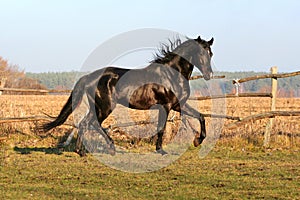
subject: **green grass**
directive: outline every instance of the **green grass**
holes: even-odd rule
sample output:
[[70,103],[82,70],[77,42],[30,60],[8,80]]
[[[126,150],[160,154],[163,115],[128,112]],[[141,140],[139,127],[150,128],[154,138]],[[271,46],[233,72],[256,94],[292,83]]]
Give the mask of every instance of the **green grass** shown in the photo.
[[191,148],[179,159],[169,166],[155,172],[135,174],[114,170],[102,164],[92,156],[82,158],[73,152],[68,152],[58,155],[48,149],[34,149],[30,152],[24,152],[1,146],[0,191],[0,199],[262,199],[297,199],[300,195],[300,152],[291,150],[273,150],[265,151],[261,149],[239,150],[218,146],[203,159],[199,159],[198,154],[199,148]]

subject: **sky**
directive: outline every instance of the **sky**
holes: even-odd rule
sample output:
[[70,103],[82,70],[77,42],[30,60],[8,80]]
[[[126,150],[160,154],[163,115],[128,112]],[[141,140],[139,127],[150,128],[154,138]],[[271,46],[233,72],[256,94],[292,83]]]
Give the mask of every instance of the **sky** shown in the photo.
[[[149,1],[133,0],[120,1],[115,0],[103,1],[89,0],[85,1],[79,0],[0,0],[0,56],[28,72],[47,72],[80,70],[88,57],[97,47],[114,37],[125,32],[147,28],[171,30],[192,38],[199,36],[207,40],[214,36],[215,40],[212,49],[214,54],[213,61],[214,67],[221,71],[269,71],[271,66],[278,66],[280,72],[300,71],[300,65],[300,22],[300,1],[296,0],[180,0],[153,0]],[[154,49],[147,48],[147,52],[155,53]],[[134,59],[134,55],[130,55],[130,59]]]

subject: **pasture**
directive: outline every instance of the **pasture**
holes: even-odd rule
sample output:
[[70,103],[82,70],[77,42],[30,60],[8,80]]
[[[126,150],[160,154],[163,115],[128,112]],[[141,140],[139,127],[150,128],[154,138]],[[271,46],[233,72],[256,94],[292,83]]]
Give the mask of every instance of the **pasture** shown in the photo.
[[[201,147],[195,148],[191,146],[179,159],[167,167],[154,172],[144,173],[128,173],[112,169],[104,165],[91,155],[83,158],[72,152],[72,146],[61,152],[55,147],[66,131],[70,130],[70,126],[62,126],[46,134],[35,132],[35,125],[41,122],[25,122],[0,124],[0,186],[0,199],[130,199],[257,199],[261,198],[272,199],[296,199],[300,194],[300,138],[300,117],[276,117],[271,136],[270,148],[263,148],[263,135],[268,119],[258,120],[234,129],[226,129],[226,125],[233,121],[226,120],[222,133],[212,151],[206,157],[199,159],[198,152]],[[68,97],[51,95],[31,96],[1,95],[0,100],[0,118],[40,115],[44,112],[56,116]],[[270,110],[270,98],[239,98],[239,99],[226,99],[226,114],[233,116],[247,116]],[[154,146],[146,143],[148,141],[134,141],[134,138],[126,136],[121,130],[117,129],[115,139],[122,138],[118,143],[128,150],[135,151],[141,149],[145,151],[154,151]],[[294,98],[277,98],[277,110],[300,110],[300,99]],[[148,119],[149,115],[143,111],[133,112],[121,108],[116,110],[115,115],[125,112],[133,119]],[[201,112],[209,113],[213,106],[210,100],[192,102]],[[167,142],[176,123],[170,123],[166,138]],[[107,125],[116,123],[114,114],[105,121]],[[207,118],[208,127],[212,119]],[[129,129],[134,131],[134,126]]]

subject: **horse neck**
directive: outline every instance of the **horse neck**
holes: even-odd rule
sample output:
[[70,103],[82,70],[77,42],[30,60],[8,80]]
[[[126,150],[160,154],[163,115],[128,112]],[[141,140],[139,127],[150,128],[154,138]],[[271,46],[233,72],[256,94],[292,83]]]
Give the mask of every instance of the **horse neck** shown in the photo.
[[173,67],[177,68],[180,73],[181,73],[188,81],[191,76],[194,66],[192,63],[192,56],[191,52],[193,52],[193,42],[187,41],[180,45],[176,48],[174,49],[173,53],[176,54],[175,59],[172,59],[177,61],[175,65]]
[[177,71],[188,80],[191,76],[194,66],[188,61],[184,58],[180,56],[176,55],[173,60],[170,61],[167,65],[171,67],[173,69]]

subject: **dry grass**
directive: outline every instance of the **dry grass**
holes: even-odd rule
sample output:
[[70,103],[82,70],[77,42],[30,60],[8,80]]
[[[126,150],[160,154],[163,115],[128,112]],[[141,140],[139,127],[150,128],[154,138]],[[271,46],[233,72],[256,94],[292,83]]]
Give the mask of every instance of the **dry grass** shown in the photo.
[[[2,95],[0,98],[0,118],[5,117],[17,117],[47,114],[56,116],[66,101],[69,96],[56,96],[50,95],[46,96],[30,95],[23,96],[7,95]],[[65,132],[71,129],[67,126],[62,126],[54,130],[49,134],[40,133],[36,132],[35,127],[39,122],[22,122],[20,123],[14,123],[0,124],[0,142],[7,141],[10,145],[14,146],[22,144],[22,146],[43,146],[47,145],[51,146],[55,146],[59,137],[63,136]],[[192,105],[203,113],[210,113],[214,110],[218,110],[221,104],[226,105],[226,115],[239,116],[243,117],[263,112],[269,111],[270,105],[270,99],[266,98],[234,98],[236,99],[219,100],[213,101],[209,100],[201,101],[190,101]],[[229,120],[224,120],[225,125],[222,131],[220,144],[234,146],[239,146],[247,144],[251,146],[262,146],[263,140],[263,135],[268,119],[263,119],[245,125],[233,130],[226,130],[226,124],[233,122]],[[277,117],[272,130],[271,143],[271,147],[286,148],[290,148],[299,147],[300,125],[299,123],[300,117]],[[157,119],[157,113],[154,111],[137,111],[118,106],[111,116],[104,122],[104,126],[142,120],[153,120]],[[113,133],[115,137],[119,142],[131,140],[141,137],[149,137],[155,133],[156,124],[142,125],[138,127],[123,127],[115,129]],[[278,110],[293,111],[300,110],[300,99],[294,98],[279,98],[276,105]],[[171,140],[178,130],[178,122],[168,123],[165,142]],[[135,141],[130,145],[134,147],[140,146],[140,141]],[[194,120],[191,121],[195,129],[199,129],[198,123]],[[207,126],[211,127],[212,119],[207,118]],[[179,117],[176,113],[171,113],[171,116]]]
[[[276,148],[290,148],[299,147],[300,141],[300,128],[299,123],[300,117],[275,117],[274,122],[271,134],[271,141],[270,146]],[[241,98],[239,99],[232,99],[227,101],[227,114],[232,115],[242,116],[243,117],[264,112],[270,111],[270,98]],[[262,146],[263,142],[263,135],[266,129],[266,125],[269,123],[269,119],[262,119],[244,125],[236,129],[230,130],[224,129],[223,134],[225,136],[234,136],[237,142],[239,143],[241,139],[245,139],[247,143],[256,146]],[[300,111],[300,99],[294,98],[277,98],[276,108],[277,110],[286,111]],[[224,142],[230,142],[230,140],[228,141],[224,140]],[[225,124],[230,123],[228,120]]]

